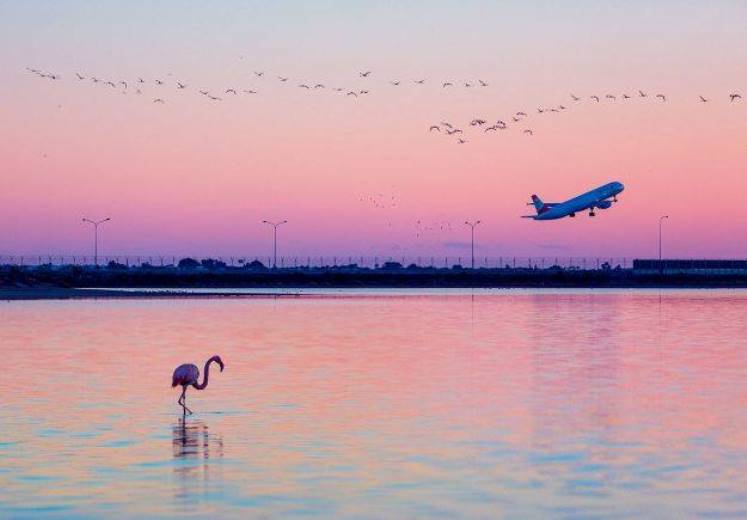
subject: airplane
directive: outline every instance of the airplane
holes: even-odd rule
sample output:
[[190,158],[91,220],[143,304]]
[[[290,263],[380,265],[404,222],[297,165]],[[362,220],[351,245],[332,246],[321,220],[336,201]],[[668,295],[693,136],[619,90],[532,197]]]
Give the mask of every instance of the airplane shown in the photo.
[[545,203],[536,195],[531,195],[532,201],[526,205],[533,205],[537,211],[537,215],[532,215],[522,216],[522,218],[529,218],[535,220],[553,220],[563,218],[567,216],[571,217],[575,217],[576,212],[584,211],[588,209],[590,218],[596,215],[594,209],[607,209],[611,207],[613,202],[617,202],[617,195],[624,190],[624,185],[616,181],[604,185],[578,196],[561,203]]

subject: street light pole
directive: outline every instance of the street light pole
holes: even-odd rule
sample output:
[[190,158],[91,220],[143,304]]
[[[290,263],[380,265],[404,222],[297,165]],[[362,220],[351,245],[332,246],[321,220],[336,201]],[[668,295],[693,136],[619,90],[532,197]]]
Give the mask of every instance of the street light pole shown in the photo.
[[663,216],[660,216],[659,221],[659,231],[658,252],[659,260],[660,272],[663,272],[662,259],[662,224],[664,219],[668,219],[669,218],[668,214]]
[[94,261],[95,267],[98,267],[98,226],[103,223],[112,220],[108,217],[104,219],[97,221],[91,220],[84,217],[81,221],[92,224],[94,227]]
[[473,222],[465,221],[465,225],[470,226],[471,230],[471,267],[474,271],[475,266],[474,255],[474,237],[475,227],[482,222],[478,220]]
[[287,219],[279,222],[273,222],[264,220],[261,222],[272,226],[274,231],[274,236],[273,259],[273,268],[277,268],[277,228],[281,225],[287,223]]

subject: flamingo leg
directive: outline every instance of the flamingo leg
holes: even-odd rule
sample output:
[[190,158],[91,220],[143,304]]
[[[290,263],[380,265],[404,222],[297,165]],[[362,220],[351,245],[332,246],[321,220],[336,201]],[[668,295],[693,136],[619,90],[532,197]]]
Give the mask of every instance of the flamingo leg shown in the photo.
[[193,413],[186,405],[186,386],[183,386],[183,390],[179,400],[178,403],[182,406],[183,410],[183,415],[188,415],[186,414],[192,415]]

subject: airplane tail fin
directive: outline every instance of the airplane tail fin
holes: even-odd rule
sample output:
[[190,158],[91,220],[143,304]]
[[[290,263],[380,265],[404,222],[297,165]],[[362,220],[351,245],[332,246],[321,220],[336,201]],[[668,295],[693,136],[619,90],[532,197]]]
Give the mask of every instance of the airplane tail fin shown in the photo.
[[537,195],[534,194],[531,196],[532,202],[538,214],[540,213],[543,208],[544,208],[545,204]]

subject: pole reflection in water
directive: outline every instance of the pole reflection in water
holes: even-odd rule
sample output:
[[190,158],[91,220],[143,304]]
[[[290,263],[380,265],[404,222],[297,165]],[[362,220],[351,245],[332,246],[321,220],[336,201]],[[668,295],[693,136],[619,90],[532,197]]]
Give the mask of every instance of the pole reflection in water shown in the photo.
[[175,489],[175,498],[181,501],[195,502],[210,492],[210,488],[220,484],[222,479],[221,464],[224,453],[223,448],[223,438],[219,435],[210,433],[207,424],[200,420],[181,417],[172,427],[172,447],[174,463]]

